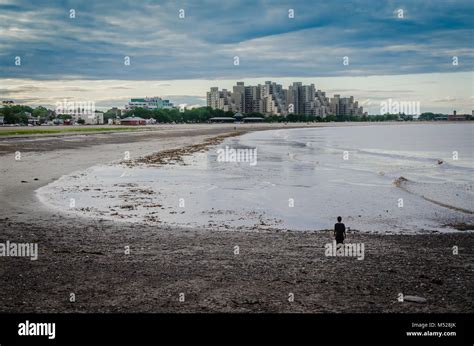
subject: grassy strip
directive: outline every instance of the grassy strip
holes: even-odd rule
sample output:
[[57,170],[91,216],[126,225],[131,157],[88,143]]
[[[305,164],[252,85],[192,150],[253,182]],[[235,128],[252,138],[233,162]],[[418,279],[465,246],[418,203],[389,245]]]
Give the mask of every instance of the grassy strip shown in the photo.
[[73,128],[51,129],[21,129],[0,131],[0,136],[22,135],[41,134],[52,134],[68,132],[108,132],[131,131],[145,131],[150,130],[146,128],[130,127],[121,127],[109,128],[105,127],[103,128]]

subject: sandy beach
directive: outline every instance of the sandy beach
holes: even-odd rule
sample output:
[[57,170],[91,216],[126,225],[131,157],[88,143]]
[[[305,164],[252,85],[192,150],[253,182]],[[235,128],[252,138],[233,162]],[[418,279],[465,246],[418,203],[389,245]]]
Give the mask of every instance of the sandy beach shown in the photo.
[[[38,259],[7,257],[0,258],[0,308],[2,312],[308,312],[472,312],[474,305],[473,293],[474,237],[471,233],[408,235],[379,235],[349,232],[347,241],[365,244],[366,254],[364,259],[325,256],[325,244],[332,242],[330,231],[291,231],[253,230],[233,232],[202,229],[182,229],[163,226],[123,223],[66,215],[46,207],[37,200],[35,190],[68,174],[81,171],[95,165],[121,161],[126,151],[133,160],[162,152],[179,153],[180,148],[210,143],[223,136],[244,134],[250,131],[307,126],[312,125],[260,124],[166,125],[144,132],[44,135],[0,138],[0,156],[2,178],[0,184],[0,242],[36,242],[39,249]],[[417,296],[427,299],[424,303],[398,301],[400,293],[406,296]],[[15,160],[16,151],[21,152],[21,160]],[[458,246],[458,254],[453,254],[453,246]],[[336,126],[364,125],[343,123]],[[70,301],[71,293],[75,294],[75,302]],[[335,124],[318,124],[318,126],[335,126]],[[237,245],[240,253],[234,253]]]

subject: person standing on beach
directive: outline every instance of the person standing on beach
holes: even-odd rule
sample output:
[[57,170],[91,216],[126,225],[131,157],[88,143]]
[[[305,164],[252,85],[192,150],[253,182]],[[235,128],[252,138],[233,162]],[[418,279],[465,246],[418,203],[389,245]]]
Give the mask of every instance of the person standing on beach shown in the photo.
[[341,216],[338,216],[337,219],[338,222],[335,224],[334,229],[334,235],[336,240],[336,244],[343,244],[346,236],[345,227],[344,223],[341,222],[342,220]]

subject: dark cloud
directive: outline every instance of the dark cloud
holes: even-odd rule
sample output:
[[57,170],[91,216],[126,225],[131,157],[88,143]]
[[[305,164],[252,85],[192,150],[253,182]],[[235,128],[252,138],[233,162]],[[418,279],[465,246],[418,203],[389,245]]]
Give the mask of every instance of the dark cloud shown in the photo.
[[[472,71],[474,58],[472,43],[474,4],[471,0],[439,1],[420,0],[401,7],[404,11],[404,19],[396,18],[399,3],[373,0],[321,1],[210,1],[166,1],[162,2],[122,0],[113,1],[36,1],[18,0],[13,4],[0,6],[0,77],[44,79],[111,79],[134,80],[210,79],[300,76],[304,77],[325,76],[362,76],[464,71]],[[452,55],[458,55],[461,62],[457,67],[451,64]],[[240,66],[233,66],[233,56],[240,56]],[[342,64],[342,56],[350,57],[349,67]],[[180,19],[177,13],[181,9],[185,9],[185,19]],[[288,9],[294,9],[295,19],[288,18]],[[16,56],[21,57],[21,66],[14,66]],[[69,18],[71,8],[75,10],[75,19]],[[131,65],[124,65],[124,58],[129,56]]]

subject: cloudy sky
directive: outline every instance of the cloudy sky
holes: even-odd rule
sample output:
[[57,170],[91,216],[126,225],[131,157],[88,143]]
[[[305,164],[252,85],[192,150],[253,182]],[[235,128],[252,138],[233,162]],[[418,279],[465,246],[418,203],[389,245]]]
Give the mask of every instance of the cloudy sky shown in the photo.
[[[295,80],[313,84],[330,95],[354,96],[373,114],[380,113],[380,102],[390,98],[401,101],[420,101],[421,111],[450,112],[454,109],[469,114],[474,107],[473,77],[474,57],[474,4],[473,0],[407,1],[362,0],[304,1],[251,0],[111,1],[0,0],[0,100],[9,100],[32,105],[52,105],[64,99],[95,101],[98,108],[117,106],[122,107],[130,97],[151,96],[168,97],[177,104],[205,105],[205,92],[212,86],[230,89],[237,79],[253,84],[271,80],[287,86]],[[348,57],[348,65],[343,65],[344,57]],[[294,11],[294,18],[289,18],[290,10]],[[236,55],[240,65],[234,65]],[[453,64],[453,57],[457,57],[457,64]],[[125,64],[127,56],[131,64]]]

